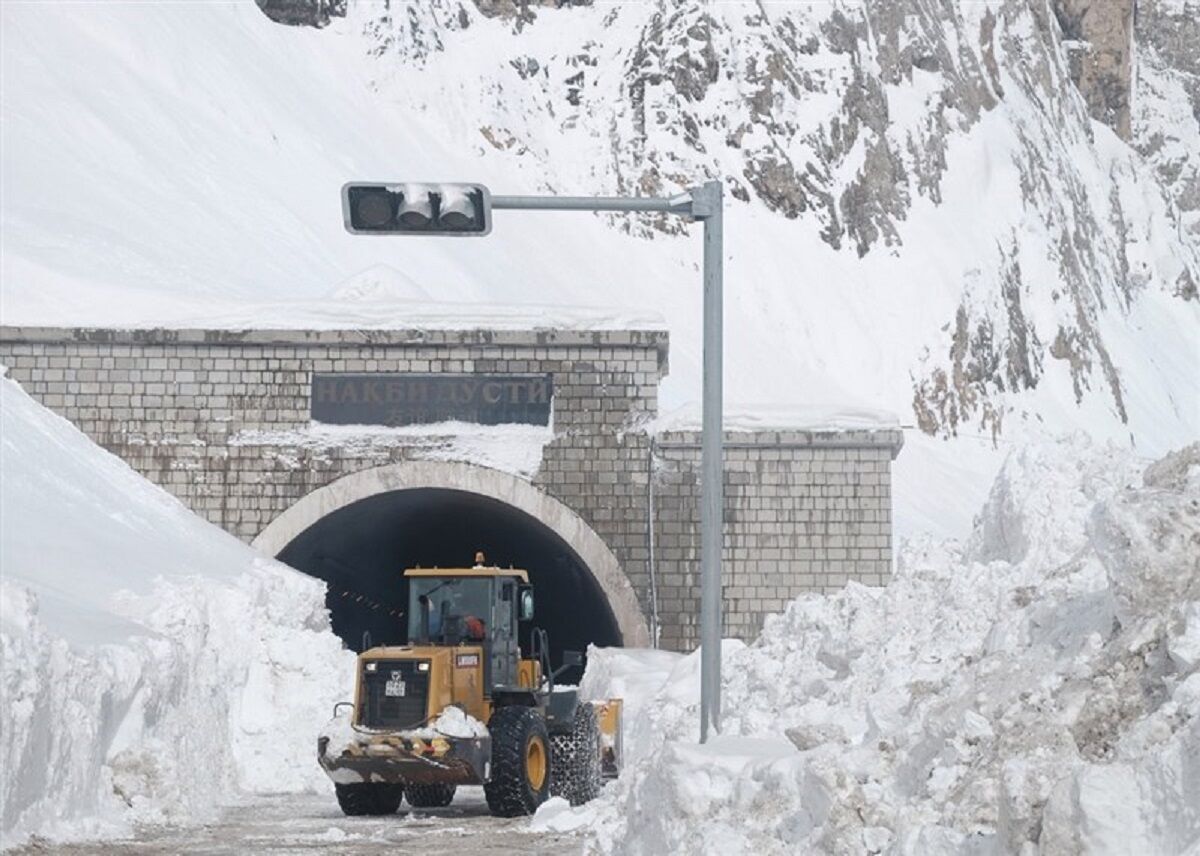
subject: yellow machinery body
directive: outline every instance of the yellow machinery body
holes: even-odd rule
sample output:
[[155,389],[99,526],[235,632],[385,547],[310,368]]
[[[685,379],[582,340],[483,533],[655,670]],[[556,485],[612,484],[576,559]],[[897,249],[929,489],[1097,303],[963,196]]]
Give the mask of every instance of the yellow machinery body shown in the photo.
[[[564,696],[552,691],[554,676],[545,674],[546,652],[543,644],[541,656],[523,657],[513,643],[505,683],[489,687],[488,655],[497,638],[515,640],[518,596],[527,595],[528,579],[526,571],[479,567],[467,569],[411,569],[404,574],[430,594],[458,580],[475,582],[455,584],[461,589],[486,583],[496,608],[490,612],[491,624],[498,624],[498,617],[512,616],[501,638],[491,626],[471,639],[462,634],[449,641],[443,633],[434,643],[427,618],[410,624],[410,637],[417,636],[415,644],[373,647],[359,655],[352,715],[341,732],[318,740],[318,761],[336,783],[481,784],[490,781],[492,738],[486,726],[498,706],[518,704],[536,709],[551,733],[571,726],[559,704]],[[594,703],[601,737],[601,766],[605,777],[615,776],[621,764],[621,700]],[[441,716],[454,706],[476,722],[464,731],[446,730]],[[427,607],[414,592],[410,604],[410,614]]]
[[[433,722],[447,706],[456,706],[481,723],[489,722],[492,711],[492,700],[484,685],[483,658],[485,654],[483,647],[466,645],[450,647],[430,645],[412,646],[386,646],[374,648],[360,655],[355,690],[355,710],[365,704],[363,680],[370,663],[409,661],[428,665],[428,693],[424,721]],[[519,686],[534,691],[542,683],[542,668],[536,660],[521,658],[518,671]]]

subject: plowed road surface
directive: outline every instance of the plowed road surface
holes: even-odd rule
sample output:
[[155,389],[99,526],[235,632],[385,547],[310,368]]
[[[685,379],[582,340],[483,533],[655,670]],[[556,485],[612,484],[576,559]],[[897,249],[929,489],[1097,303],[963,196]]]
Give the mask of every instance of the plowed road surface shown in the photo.
[[134,856],[163,856],[181,854],[216,856],[255,854],[375,854],[418,853],[424,856],[490,854],[554,854],[581,854],[584,840],[570,836],[527,832],[528,819],[507,820],[490,817],[480,788],[460,788],[453,805],[444,809],[413,809],[405,803],[396,815],[380,818],[352,818],[341,815],[333,796],[291,795],[265,798],[226,809],[216,821],[200,827],[143,827],[133,838],[74,844],[37,843],[13,852],[24,855],[47,854],[70,856],[97,856],[115,854]]

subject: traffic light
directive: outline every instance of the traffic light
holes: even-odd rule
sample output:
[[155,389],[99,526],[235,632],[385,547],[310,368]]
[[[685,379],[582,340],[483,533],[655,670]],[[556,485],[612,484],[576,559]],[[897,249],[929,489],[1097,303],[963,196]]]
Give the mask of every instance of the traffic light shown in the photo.
[[353,234],[432,235],[484,236],[491,230],[491,205],[489,190],[481,184],[349,183],[343,187],[342,196],[345,227]]

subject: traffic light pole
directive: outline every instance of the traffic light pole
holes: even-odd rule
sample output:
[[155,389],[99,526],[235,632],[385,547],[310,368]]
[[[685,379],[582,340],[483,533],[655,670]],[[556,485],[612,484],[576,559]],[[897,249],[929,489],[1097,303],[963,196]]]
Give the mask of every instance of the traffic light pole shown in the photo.
[[491,196],[492,210],[556,210],[672,213],[704,223],[703,250],[703,355],[701,543],[701,742],[707,741],[709,730],[720,731],[721,566],[723,546],[723,420],[722,416],[723,252],[722,184],[712,180],[681,195],[672,198],[516,196]]

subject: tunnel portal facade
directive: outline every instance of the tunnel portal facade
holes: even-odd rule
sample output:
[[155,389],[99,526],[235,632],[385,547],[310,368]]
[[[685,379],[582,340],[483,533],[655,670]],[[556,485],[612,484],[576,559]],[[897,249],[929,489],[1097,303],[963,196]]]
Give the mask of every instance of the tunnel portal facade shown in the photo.
[[[377,641],[400,641],[404,566],[464,566],[482,549],[490,562],[526,568],[538,590],[539,623],[558,634],[557,648],[620,644],[688,650],[698,642],[700,437],[693,431],[653,431],[660,382],[667,372],[668,337],[664,331],[486,330],[296,331],[282,330],[134,330],[6,327],[0,330],[0,360],[29,393],[206,518],[263,551],[328,582],[333,626],[353,648],[364,631]],[[724,633],[752,639],[765,618],[803,591],[831,591],[851,580],[882,585],[892,568],[890,465],[903,443],[899,429],[726,432]]]

